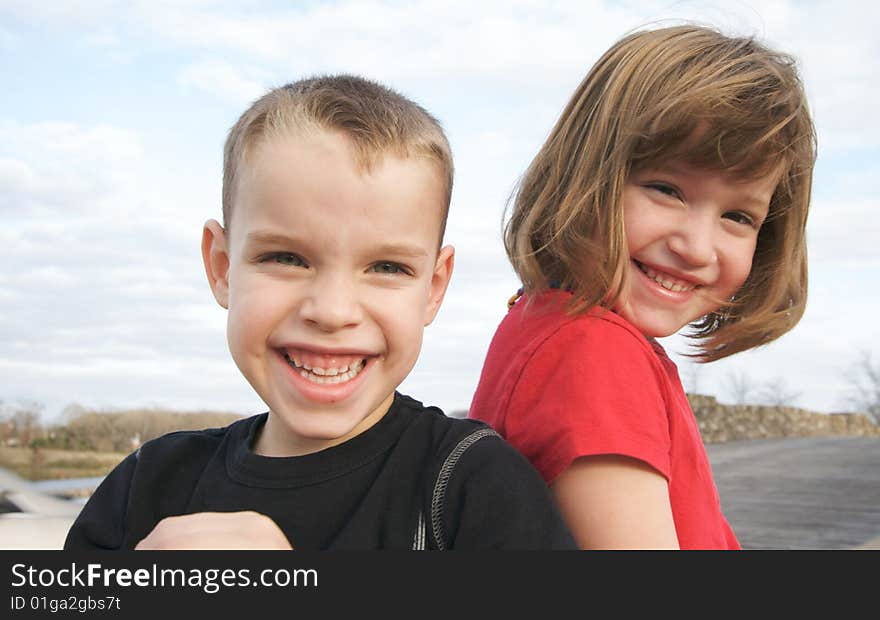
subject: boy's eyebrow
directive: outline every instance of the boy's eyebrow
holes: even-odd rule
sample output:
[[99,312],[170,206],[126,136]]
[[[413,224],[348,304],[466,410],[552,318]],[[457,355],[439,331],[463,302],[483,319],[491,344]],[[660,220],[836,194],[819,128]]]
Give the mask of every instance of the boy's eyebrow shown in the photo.
[[[428,251],[419,245],[403,243],[384,243],[374,248],[374,252],[378,254],[384,254],[396,256],[405,256],[417,258],[423,257],[428,255]],[[258,231],[249,232],[246,236],[246,243],[251,244],[281,245],[301,242],[299,238],[267,231]]]
[[247,233],[246,237],[246,243],[277,244],[283,244],[299,241],[296,238],[281,234],[265,231],[255,231]]
[[427,256],[428,252],[423,247],[416,245],[400,243],[399,244],[391,243],[387,243],[381,245],[376,248],[377,253],[382,254],[388,254],[396,256],[403,256],[420,257]]

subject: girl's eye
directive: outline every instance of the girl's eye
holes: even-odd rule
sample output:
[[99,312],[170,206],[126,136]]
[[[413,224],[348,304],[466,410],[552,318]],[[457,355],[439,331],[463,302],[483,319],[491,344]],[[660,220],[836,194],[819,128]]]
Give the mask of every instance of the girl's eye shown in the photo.
[[397,263],[393,262],[384,261],[376,263],[372,266],[372,270],[377,273],[391,275],[401,273],[405,274],[409,273],[405,267]]
[[742,212],[729,212],[724,214],[724,217],[739,224],[745,225],[751,227],[755,227],[755,220],[749,214]]
[[306,262],[297,254],[285,252],[279,252],[277,253],[273,253],[260,258],[258,262],[272,262],[287,266],[302,267],[307,267]]
[[675,187],[662,183],[650,183],[645,185],[647,188],[652,189],[670,197],[678,199],[682,199],[679,192]]

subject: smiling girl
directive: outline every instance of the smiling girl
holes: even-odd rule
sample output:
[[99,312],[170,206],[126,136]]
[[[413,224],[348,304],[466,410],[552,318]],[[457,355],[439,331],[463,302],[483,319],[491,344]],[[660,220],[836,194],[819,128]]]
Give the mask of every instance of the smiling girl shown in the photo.
[[807,287],[805,233],[815,152],[815,133],[794,60],[749,38],[732,38],[707,28],[687,25],[632,33],[611,47],[583,80],[521,181],[505,230],[505,249],[523,284],[490,345],[469,416],[489,422],[536,466],[550,487],[581,548],[735,549],[741,547],[723,515],[701,436],[675,367],[656,339],[691,325],[698,361],[710,362],[771,341],[793,328],[804,312]]

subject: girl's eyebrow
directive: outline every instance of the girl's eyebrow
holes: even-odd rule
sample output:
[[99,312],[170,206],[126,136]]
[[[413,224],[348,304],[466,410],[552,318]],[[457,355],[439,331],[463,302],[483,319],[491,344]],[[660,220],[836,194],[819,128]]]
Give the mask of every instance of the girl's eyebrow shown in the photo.
[[753,206],[757,208],[763,208],[769,206],[769,199],[763,196],[754,194],[744,194],[742,197],[740,202],[745,204],[749,206]]
[[[696,177],[700,175],[700,170],[687,164],[675,162],[668,162],[662,164],[646,168],[643,173],[664,175],[668,174],[673,176]],[[743,194],[737,198],[738,203],[743,203],[754,206],[758,208],[763,208],[769,206],[769,199],[773,196],[764,196],[760,194]]]
[[688,176],[696,176],[700,174],[700,169],[682,162],[675,161],[671,162],[668,161],[664,163],[659,163],[646,167],[645,170],[651,172],[661,174],[668,174]]

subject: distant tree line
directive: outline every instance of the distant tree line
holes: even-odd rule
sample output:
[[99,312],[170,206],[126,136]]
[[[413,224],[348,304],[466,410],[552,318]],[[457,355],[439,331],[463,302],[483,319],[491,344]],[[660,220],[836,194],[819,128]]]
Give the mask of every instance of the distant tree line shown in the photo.
[[[120,410],[96,410],[73,404],[65,408],[58,423],[47,425],[42,422],[44,407],[39,402],[23,401],[12,404],[0,401],[0,446],[14,446],[107,452],[130,452],[145,442],[168,432],[226,426],[242,416],[236,413],[209,411],[184,412],[155,408]],[[880,363],[873,360],[870,351],[859,351],[856,362],[843,371],[847,387],[846,402],[852,412],[868,414],[876,424],[880,424]],[[734,404],[752,403],[773,406],[793,406],[801,394],[789,388],[782,377],[777,377],[756,381],[744,372],[734,372],[726,379],[726,391]],[[697,366],[692,366],[689,375],[689,393],[699,394]],[[466,417],[465,409],[449,412],[452,417]]]
[[48,448],[105,452],[130,452],[145,442],[168,432],[179,430],[190,430],[225,426],[242,416],[234,413],[205,411],[183,412],[155,408],[123,410],[95,410],[72,404],[65,408],[58,423],[46,425],[42,421],[44,408],[39,402],[25,401],[12,404],[0,402],[0,445],[36,448]]
[[[880,424],[880,361],[874,361],[870,350],[859,350],[855,361],[841,371],[846,391],[842,396],[841,405],[846,411],[865,414],[876,424]],[[759,379],[745,371],[734,371],[727,375],[723,383],[723,391],[727,401],[737,405],[753,404],[774,407],[785,407],[796,406],[802,392],[790,388],[784,378],[780,376],[766,377]],[[689,394],[699,394],[700,366],[692,363],[685,372]]]

